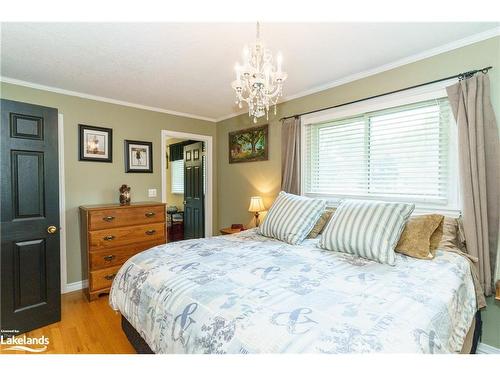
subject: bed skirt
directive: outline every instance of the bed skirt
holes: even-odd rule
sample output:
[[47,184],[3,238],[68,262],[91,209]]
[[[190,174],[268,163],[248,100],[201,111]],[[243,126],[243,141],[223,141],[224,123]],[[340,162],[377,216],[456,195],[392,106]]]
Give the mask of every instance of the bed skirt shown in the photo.
[[[121,319],[121,323],[122,329],[131,345],[132,345],[138,354],[154,354],[154,353],[142,337],[122,314]],[[478,311],[466,337],[461,354],[476,354],[477,345],[481,336],[482,328],[481,312]]]

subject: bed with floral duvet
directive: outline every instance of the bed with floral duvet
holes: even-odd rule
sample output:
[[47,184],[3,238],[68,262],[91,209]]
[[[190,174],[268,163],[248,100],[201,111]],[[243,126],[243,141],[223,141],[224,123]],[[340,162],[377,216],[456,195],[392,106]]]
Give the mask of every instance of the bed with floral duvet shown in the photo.
[[476,312],[476,299],[469,264],[461,255],[438,250],[433,260],[420,260],[397,254],[395,267],[343,253],[319,249],[316,245],[318,240],[306,240],[300,245],[292,245],[259,235],[254,229],[238,234],[170,243],[152,248],[129,259],[115,276],[110,295],[110,307],[121,312],[154,353],[366,353],[370,352],[441,353],[459,353]]

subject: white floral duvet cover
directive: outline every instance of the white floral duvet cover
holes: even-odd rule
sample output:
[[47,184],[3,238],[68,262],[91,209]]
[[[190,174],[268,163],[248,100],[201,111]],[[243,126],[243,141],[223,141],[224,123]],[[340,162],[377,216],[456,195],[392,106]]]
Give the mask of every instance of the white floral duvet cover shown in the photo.
[[234,235],[184,241],[161,245],[136,255],[126,262],[115,277],[110,294],[110,303],[113,309],[120,311],[156,353],[357,353],[377,352],[451,353],[460,351],[476,310],[475,294],[468,262],[457,254],[438,250],[434,260],[420,260],[397,254],[395,266],[384,265],[347,254],[316,248],[317,240],[307,240],[301,245],[291,245],[258,235],[254,229]]

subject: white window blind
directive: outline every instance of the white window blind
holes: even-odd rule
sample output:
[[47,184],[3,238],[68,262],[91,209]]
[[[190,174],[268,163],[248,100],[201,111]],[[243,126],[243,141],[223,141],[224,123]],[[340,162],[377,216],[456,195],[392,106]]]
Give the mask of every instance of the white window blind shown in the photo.
[[175,194],[184,194],[184,160],[182,159],[180,160],[173,161],[169,164],[171,164],[171,192]]
[[450,135],[450,109],[446,97],[362,114],[353,117],[306,125],[303,187],[305,195],[343,197],[347,196],[425,202],[435,205],[448,205],[450,196]]
[[202,144],[202,165],[203,183],[203,193],[205,196],[206,192],[207,177],[206,172],[206,144],[204,141]]
[[205,152],[202,157],[202,164],[203,182],[203,194],[206,194],[206,183],[207,179],[206,172],[206,159]]

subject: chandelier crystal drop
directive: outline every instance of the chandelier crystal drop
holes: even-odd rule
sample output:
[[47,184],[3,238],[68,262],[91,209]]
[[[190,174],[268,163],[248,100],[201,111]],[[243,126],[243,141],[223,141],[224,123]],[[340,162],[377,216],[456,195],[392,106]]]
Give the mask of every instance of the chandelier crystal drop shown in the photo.
[[246,45],[243,50],[243,65],[237,63],[235,67],[236,75],[236,80],[232,82],[232,86],[236,93],[237,98],[236,103],[241,109],[243,106],[243,101],[247,103],[249,110],[249,116],[253,118],[253,122],[256,123],[257,119],[265,115],[267,120],[269,119],[269,108],[274,105],[274,113],[276,116],[276,105],[279,99],[283,94],[282,90],[283,82],[287,79],[287,74],[282,71],[282,55],[278,53],[275,66],[273,61],[273,57],[270,50],[265,48],[264,44],[260,41],[260,26],[257,22],[257,31],[256,41],[249,49]]

